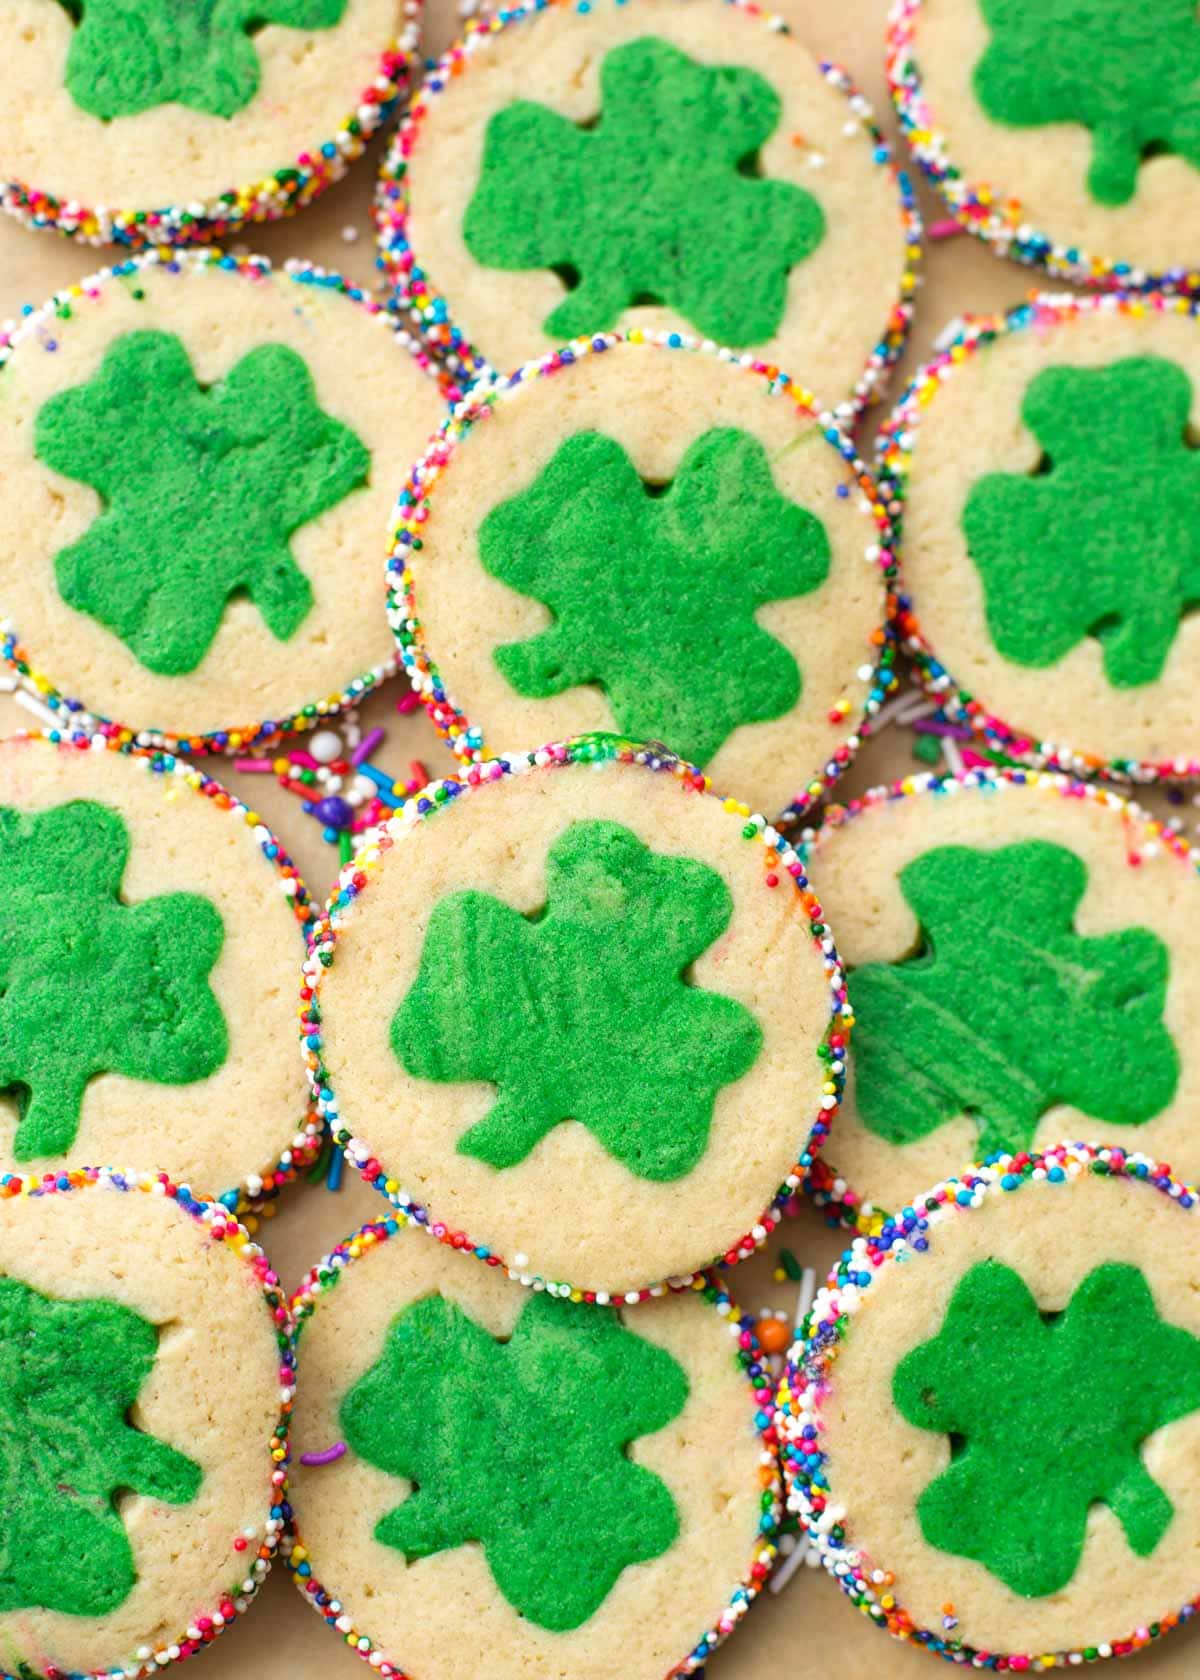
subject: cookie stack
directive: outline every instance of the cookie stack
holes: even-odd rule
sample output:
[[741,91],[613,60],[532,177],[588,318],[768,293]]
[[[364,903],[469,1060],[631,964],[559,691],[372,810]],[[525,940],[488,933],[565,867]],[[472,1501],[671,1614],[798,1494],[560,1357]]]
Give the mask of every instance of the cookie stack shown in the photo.
[[[899,0],[887,63],[905,137],[960,224],[1006,255],[1093,289],[955,323],[899,400],[867,465],[854,431],[883,393],[911,329],[922,236],[912,186],[850,77],[745,0],[536,0],[475,18],[414,91],[418,14],[392,0],[288,0],[177,11],[24,0],[0,26],[0,203],[25,224],[133,250],[0,333],[0,680],[45,726],[0,742],[0,872],[8,882],[0,1029],[0,1668],[17,1678],[139,1680],[207,1646],[252,1603],[281,1549],[302,1600],[390,1680],[650,1680],[702,1672],[786,1555],[820,1564],[871,1623],[959,1666],[1013,1673],[1071,1666],[1148,1646],[1200,1607],[1200,1191],[1196,855],[1182,832],[1114,788],[1200,778],[1193,704],[1199,279],[1191,272],[1200,24],[1192,0],[1154,0],[1136,19],[1112,0]],[[222,251],[216,238],[302,208],[342,174],[411,93],[375,181],[376,292],[313,264]],[[730,1274],[819,1208],[848,1246],[784,1344],[735,1301]],[[264,818],[208,770],[296,793],[343,866],[322,910]],[[444,774],[380,767],[381,706],[395,677]],[[369,1217],[320,1259],[318,1180],[347,1166]],[[277,1211],[308,1267],[291,1296],[252,1233]],[[938,767],[863,791],[862,765],[902,738]],[[802,1668],[813,1598],[792,1594]]]

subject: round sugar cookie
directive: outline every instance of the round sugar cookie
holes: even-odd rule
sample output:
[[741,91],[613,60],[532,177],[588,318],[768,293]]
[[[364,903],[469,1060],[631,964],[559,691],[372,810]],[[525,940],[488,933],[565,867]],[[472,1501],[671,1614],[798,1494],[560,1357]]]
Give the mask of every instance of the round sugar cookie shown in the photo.
[[866,102],[837,67],[815,60],[778,19],[741,0],[601,0],[582,8],[561,0],[524,2],[471,22],[417,94],[385,160],[375,203],[381,258],[400,306],[464,381],[492,370],[507,372],[570,341],[615,329],[684,330],[804,377],[830,409],[849,419],[878,394],[903,346],[911,318],[921,233],[912,192]]
[[1060,279],[1091,286],[1193,286],[1200,257],[1200,16],[1193,0],[894,0],[888,33],[887,76],[903,132],[928,179],[939,189],[958,223],[1006,256],[1041,269]]
[[86,1167],[43,1182],[0,1175],[0,1414],[5,1444],[0,1513],[6,1549],[0,1571],[0,1643],[5,1673],[48,1680],[117,1675],[137,1680],[203,1650],[252,1603],[269,1569],[286,1520],[287,1418],[293,1385],[286,1299],[263,1253],[220,1205],[196,1200],[165,1177]]
[[602,729],[667,746],[761,810],[777,815],[793,800],[806,805],[842,773],[894,680],[891,634],[892,533],[873,481],[828,414],[817,414],[809,394],[676,335],[651,340],[601,336],[470,395],[446,423],[399,497],[388,569],[390,617],[409,679],[454,752],[468,763],[525,743]]
[[868,1232],[904,1205],[919,1186],[950,1176],[955,1162],[1047,1146],[1065,1136],[1095,1136],[1168,1162],[1188,1180],[1200,1177],[1200,956],[1193,930],[1200,908],[1197,856],[1184,841],[1113,792],[1048,773],[970,771],[960,780],[925,775],[867,793],[830,817],[802,851],[812,884],[840,944],[853,1016],[846,1094],[833,1138],[808,1187]]
[[765,1241],[831,1125],[842,1083],[844,990],[832,940],[791,846],[744,805],[711,796],[701,773],[661,751],[597,735],[491,761],[429,788],[382,827],[342,873],[306,959],[300,1032],[314,1097],[352,1165],[435,1237],[501,1265],[522,1282],[575,1288],[590,1298],[637,1300],[664,1279],[683,1284],[716,1256],[732,1264]]
[[0,207],[32,228],[53,230],[93,245],[183,244],[225,236],[248,223],[270,221],[305,207],[346,172],[407,90],[418,51],[420,0],[230,0],[181,7],[162,0],[91,0],[47,5],[41,0],[9,0],[0,22]]
[[306,1118],[305,1082],[294,1051],[294,989],[311,910],[296,869],[261,819],[200,770],[165,755],[119,749],[99,736],[66,742],[20,735],[0,744],[0,1167],[16,1173],[53,1174],[69,1163],[152,1162],[198,1194],[256,1201],[288,1180],[315,1149],[316,1123]]
[[1200,1247],[1195,1194],[1147,1156],[1095,1145],[1062,1144],[1042,1153],[1003,1156],[919,1195],[875,1237],[857,1237],[812,1304],[780,1389],[776,1420],[791,1508],[850,1601],[881,1628],[964,1667],[1040,1672],[1138,1650],[1196,1614],[1200,1599]]
[[899,627],[932,693],[993,746],[1028,763],[1139,781],[1200,774],[1200,739],[1193,700],[1200,671],[1200,620],[1192,609],[1200,596],[1200,433],[1200,300],[1108,296],[1037,298],[1004,316],[974,318],[917,376],[885,428],[879,447],[882,495],[898,524],[902,598]]
[[232,749],[297,728],[360,697],[395,666],[378,577],[379,541],[395,491],[445,412],[437,381],[410,355],[381,307],[337,277],[315,269],[275,274],[263,259],[155,250],[69,289],[20,322],[0,344],[0,609],[5,625],[0,651],[58,705],[64,697],[171,750]]
[[302,1595],[382,1675],[428,1680],[523,1680],[531,1674],[569,1674],[573,1680],[652,1680],[696,1673],[751,1605],[774,1560],[780,1489],[770,1418],[771,1381],[746,1320],[716,1283],[632,1308],[600,1307],[515,1288],[500,1275],[432,1246],[390,1218],[365,1226],[309,1272],[292,1303],[297,1321],[297,1381],[292,1502],[298,1539],[288,1561]]

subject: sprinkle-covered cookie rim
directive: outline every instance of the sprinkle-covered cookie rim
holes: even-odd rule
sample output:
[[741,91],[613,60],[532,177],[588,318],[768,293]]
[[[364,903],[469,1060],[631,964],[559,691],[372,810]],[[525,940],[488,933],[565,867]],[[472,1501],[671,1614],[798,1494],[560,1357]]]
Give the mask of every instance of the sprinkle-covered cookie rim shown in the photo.
[[1055,280],[1103,289],[1147,290],[1164,289],[1192,291],[1200,286],[1200,271],[1179,267],[1154,276],[1132,262],[1056,242],[1050,234],[1034,228],[1025,218],[1020,200],[991,183],[967,183],[952,158],[950,143],[926,97],[914,43],[922,0],[894,0],[888,23],[885,68],[888,85],[903,134],[925,176],[941,194],[959,226],[992,246],[996,253],[1040,270]]
[[1171,293],[1110,292],[1090,295],[1032,294],[1027,301],[1002,314],[971,316],[952,323],[933,358],[920,368],[881,429],[875,450],[881,494],[896,531],[899,594],[895,628],[902,647],[912,657],[919,680],[953,722],[969,727],[979,738],[983,747],[1036,768],[1084,774],[1122,783],[1150,784],[1162,780],[1200,778],[1200,754],[1155,761],[1124,758],[1105,759],[1069,743],[1039,740],[1013,722],[994,716],[940,661],[921,628],[918,607],[907,594],[904,575],[903,531],[905,488],[923,415],[942,384],[979,351],[1028,328],[1044,333],[1079,320],[1110,313],[1138,321],[1164,314],[1200,318],[1200,298]]
[[[975,768],[956,775],[925,772],[873,787],[842,805],[828,805],[815,825],[796,837],[797,851],[806,870],[830,833],[843,829],[860,817],[906,799],[927,795],[942,800],[976,792],[995,799],[1011,789],[1022,789],[1101,806],[1122,823],[1127,860],[1132,869],[1166,851],[1200,877],[1200,852],[1181,834],[1111,786],[1085,781],[1061,772],[1015,768]],[[890,1215],[864,1198],[821,1153],[804,1182],[804,1193],[832,1219],[863,1236],[878,1237]]]
[[[299,926],[303,955],[316,914],[309,892],[294,862],[259,814],[245,805],[237,796],[198,767],[162,751],[142,748],[102,732],[42,730],[20,731],[3,739],[0,750],[34,745],[51,747],[62,756],[105,751],[114,753],[153,776],[170,777],[228,814],[245,832],[245,838],[274,874],[277,886]],[[242,1183],[223,1190],[214,1200],[227,1217],[258,1210],[312,1165],[321,1147],[322,1123],[310,1111],[306,1117],[298,1116],[296,1133],[268,1170],[247,1174]]]
[[373,77],[333,136],[317,143],[268,176],[185,206],[114,208],[84,206],[74,199],[61,199],[39,189],[36,183],[0,179],[0,208],[31,229],[53,231],[93,246],[112,244],[137,249],[150,245],[190,244],[200,240],[221,240],[250,223],[268,223],[305,208],[342,177],[363,153],[370,138],[393,115],[410,86],[418,59],[422,0],[404,0],[401,33],[382,51]]
[[[408,240],[409,205],[406,178],[429,104],[468,69],[473,56],[488,49],[498,33],[555,7],[587,15],[596,0],[520,0],[518,4],[483,13],[467,21],[463,34],[429,71],[388,146],[379,174],[373,204],[380,268],[400,310],[466,389],[475,379],[497,375],[454,318],[450,301],[438,291],[436,279],[426,274]],[[859,128],[872,147],[873,162],[887,170],[895,183],[906,248],[905,265],[898,282],[898,300],[849,398],[840,398],[833,412],[846,425],[880,396],[891,369],[902,354],[912,322],[922,251],[922,226],[914,187],[875,119],[873,109],[848,74],[835,63],[812,58],[824,80],[848,100],[847,133]],[[792,36],[787,20],[748,0],[720,0],[733,12],[776,34]],[[614,0],[615,4],[628,6],[634,0]]]
[[978,1650],[953,1638],[949,1627],[938,1632],[919,1626],[896,1597],[892,1575],[857,1551],[851,1539],[852,1517],[836,1503],[827,1457],[817,1446],[822,1408],[831,1390],[831,1371],[855,1313],[863,1306],[872,1284],[891,1265],[917,1262],[929,1245],[928,1233],[946,1219],[969,1214],[990,1199],[1013,1194],[1032,1183],[1052,1189],[1069,1185],[1083,1175],[1125,1178],[1161,1193],[1189,1212],[1195,1209],[1200,1192],[1176,1179],[1169,1168],[1144,1155],[1094,1143],[1064,1143],[1046,1150],[994,1155],[918,1197],[874,1236],[857,1236],[830,1273],[797,1334],[777,1397],[776,1423],[790,1511],[796,1515],[825,1567],[860,1612],[895,1636],[965,1666],[990,1671],[1023,1672],[1065,1667],[1138,1650],[1200,1610],[1200,1595],[1174,1612],[1121,1638],[1070,1651],[1046,1653],[1001,1653]]
[[[266,1449],[269,1454],[269,1473],[265,1480],[271,1502],[260,1539],[242,1532],[232,1541],[240,1575],[209,1613],[196,1615],[175,1638],[140,1646],[116,1664],[63,1676],[61,1680],[108,1680],[115,1674],[134,1680],[160,1673],[168,1664],[197,1654],[212,1642],[253,1603],[283,1540],[291,1512],[288,1503],[289,1431],[294,1392],[295,1357],[287,1295],[264,1252],[225,1206],[193,1196],[187,1187],[175,1184],[166,1174],[87,1167],[40,1175],[0,1174],[0,1210],[5,1200],[109,1192],[149,1195],[174,1202],[180,1211],[205,1229],[209,1241],[225,1245],[240,1261],[250,1267],[272,1322],[279,1355],[279,1418]],[[16,1680],[3,1670],[3,1680]],[[57,1668],[45,1671],[59,1677]]]
[[[472,721],[448,692],[424,633],[419,604],[420,551],[436,509],[433,492],[474,430],[499,408],[517,400],[539,382],[613,349],[655,349],[705,356],[722,365],[737,368],[762,379],[764,394],[790,402],[798,421],[811,421],[842,458],[861,498],[860,509],[875,526],[871,540],[864,545],[863,558],[882,573],[881,621],[872,636],[873,648],[855,678],[868,688],[858,715],[841,744],[796,796],[784,816],[788,822],[819,799],[844,773],[871,727],[871,721],[895,686],[893,621],[896,612],[894,542],[891,523],[874,479],[832,414],[818,409],[814,394],[795,384],[788,374],[745,353],[734,352],[675,332],[649,333],[634,329],[582,338],[523,366],[508,376],[476,385],[448,416],[402,488],[393,511],[387,569],[387,613],[405,672],[435,727],[457,759],[468,765],[486,761],[489,751],[481,724]],[[843,696],[826,716],[830,724],[851,723],[853,703]]]
[[[641,745],[612,734],[589,734],[527,752],[505,754],[430,785],[370,835],[352,863],[342,869],[325,909],[313,926],[302,977],[299,1016],[301,1049],[315,1107],[351,1166],[396,1209],[402,1222],[414,1224],[445,1245],[468,1252],[522,1285],[590,1303],[631,1305],[671,1289],[692,1288],[699,1270],[614,1295],[538,1275],[524,1254],[505,1257],[481,1237],[452,1229],[384,1169],[367,1139],[353,1134],[343,1122],[333,1082],[325,1065],[319,991],[325,971],[334,964],[339,936],[392,848],[453,800],[513,776],[577,766],[626,765],[673,777],[683,790],[716,798],[704,773],[661,748]],[[830,1000],[830,1023],[815,1053],[823,1065],[821,1103],[793,1167],[753,1227],[712,1262],[729,1267],[750,1256],[767,1241],[810,1170],[835,1117],[844,1086],[847,1000],[844,977],[833,940],[794,847],[776,828],[745,805],[729,798],[719,801],[743,840],[762,845],[765,889],[793,891],[799,899],[816,952],[824,967]]]
[[[717,1310],[735,1341],[735,1357],[749,1384],[754,1412],[754,1427],[762,1442],[760,1464],[761,1506],[760,1531],[748,1567],[719,1617],[682,1661],[670,1669],[667,1678],[700,1673],[711,1652],[731,1634],[762,1589],[776,1562],[778,1529],[783,1507],[783,1492],[775,1432],[771,1371],[757,1341],[755,1317],[743,1314],[715,1274],[697,1274],[688,1287]],[[307,1272],[290,1300],[294,1349],[298,1349],[305,1324],[352,1263],[377,1250],[406,1226],[402,1215],[394,1215],[367,1223],[338,1245]],[[322,1618],[342,1635],[346,1644],[388,1680],[408,1680],[407,1671],[356,1624],[339,1598],[317,1579],[299,1528],[292,1526],[286,1561],[296,1587]]]
[[[107,285],[134,282],[146,270],[187,278],[213,271],[234,274],[251,284],[281,280],[341,296],[373,320],[396,342],[399,354],[411,354],[418,367],[446,394],[449,389],[444,375],[383,303],[336,273],[306,263],[290,262],[276,270],[267,257],[230,255],[213,246],[179,251],[163,246],[135,255],[61,290],[39,308],[26,308],[18,320],[0,329],[0,389],[5,366],[17,348],[32,339],[49,351],[57,349],[57,338],[77,310],[99,299]],[[40,653],[22,646],[19,628],[9,619],[0,619],[0,659],[15,671],[23,686],[50,710],[61,714],[70,731],[84,727],[155,749],[198,756],[214,753],[241,753],[286,735],[318,728],[322,720],[355,705],[399,668],[398,655],[352,678],[341,692],[297,704],[280,716],[188,735],[109,719],[87,709],[86,700],[68,696],[39,665]]]

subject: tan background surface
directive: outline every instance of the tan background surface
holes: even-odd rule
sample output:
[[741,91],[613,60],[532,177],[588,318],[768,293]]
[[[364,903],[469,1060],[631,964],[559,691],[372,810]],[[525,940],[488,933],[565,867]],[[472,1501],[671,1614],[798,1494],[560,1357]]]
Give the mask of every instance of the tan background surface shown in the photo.
[[[893,1642],[858,1615],[822,1573],[804,1571],[776,1599],[767,1594],[732,1641],[709,1665],[715,1680],[873,1680],[877,1676],[933,1680],[945,1670],[934,1658]],[[300,1601],[280,1569],[247,1619],[202,1660],[209,1680],[354,1680],[370,1672]],[[373,274],[373,249],[367,212],[375,147],[343,184],[295,221],[248,234],[248,243],[278,260],[301,254],[368,284]],[[950,316],[966,311],[1002,308],[1021,300],[1033,284],[1029,270],[1000,262],[965,236],[931,247],[906,369],[915,365]],[[883,83],[883,32],[888,0],[780,0],[780,6],[806,43],[848,67],[894,134]],[[310,1189],[286,1195],[277,1218],[260,1233],[286,1281],[294,1283],[308,1264],[378,1208],[378,1198],[358,1184],[337,1195]],[[107,255],[1,222],[0,227],[0,319],[104,264]],[[244,798],[252,796],[307,873],[314,895],[328,888],[336,857],[291,797],[264,777],[230,777]],[[432,769],[446,764],[445,754],[424,719],[395,717],[393,682],[366,707],[365,718],[388,727],[388,743],[376,761],[400,771],[416,755]],[[1192,1680],[1200,1670],[1200,1633],[1195,1626],[1134,1659],[1133,1675],[1155,1675],[1160,1680]],[[890,732],[863,755],[849,785],[862,785],[913,769],[906,738]],[[843,1245],[815,1215],[806,1214],[781,1236],[801,1259],[825,1266]],[[732,1277],[744,1304],[791,1306],[795,1291],[771,1289],[769,1260],[759,1259]],[[427,53],[443,49],[455,31],[454,0],[431,0],[425,42]],[[28,718],[0,696],[0,728],[22,726]],[[938,201],[922,191],[926,220],[940,219]],[[353,243],[341,238],[346,226],[358,231]]]

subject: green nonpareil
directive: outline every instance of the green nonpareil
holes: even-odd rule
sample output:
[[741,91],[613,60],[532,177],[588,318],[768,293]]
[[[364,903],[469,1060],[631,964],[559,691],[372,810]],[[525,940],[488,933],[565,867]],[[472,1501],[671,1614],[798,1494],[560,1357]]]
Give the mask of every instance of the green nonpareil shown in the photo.
[[752,69],[703,66],[665,40],[649,35],[608,51],[600,68],[601,113],[593,124],[577,125],[545,105],[521,100],[499,110],[488,123],[480,178],[464,218],[463,238],[474,261],[497,270],[554,269],[567,286],[567,295],[543,322],[543,331],[557,342],[612,327],[630,306],[654,302],[676,312],[701,334],[737,348],[766,343],[782,326],[791,270],[814,252],[825,234],[825,217],[813,194],[789,182],[762,178],[759,152],[779,127],[783,105],[771,83]]
[[850,975],[849,990],[856,1021],[852,1046],[857,1110],[866,1128],[889,1143],[904,1146],[964,1114],[978,1123],[980,1152],[1025,1150],[1032,1144],[1041,1116],[1063,1103],[1100,1122],[1122,1126],[1148,1123],[1173,1100],[1179,1076],[1179,1055],[1163,1020],[1170,959],[1159,936],[1137,925],[1096,937],[1077,934],[1073,921],[1088,885],[1087,867],[1077,854],[1057,844],[1032,839],[990,850],[955,845],[934,848],[918,856],[899,873],[900,888],[920,927],[923,948],[899,962],[865,964]]
[[1162,1319],[1143,1273],[1134,1266],[1112,1262],[1099,1265],[1080,1282],[1064,1312],[1046,1314],[1018,1272],[994,1259],[974,1264],[956,1286],[939,1333],[906,1355],[894,1372],[894,1402],[910,1424],[951,1437],[951,1464],[919,1495],[917,1516],[925,1541],[943,1551],[976,1560],[1022,1598],[1044,1598],[1069,1586],[1083,1558],[1090,1509],[1107,1504],[1137,1557],[1154,1556],[1172,1522],[1173,1502],[1143,1462],[1142,1448],[1153,1432],[1200,1409],[1200,1338]]
[[615,822],[590,820],[567,826],[547,853],[547,903],[529,917],[483,891],[452,892],[435,904],[430,915],[418,975],[391,1023],[391,1048],[410,1075],[440,1082],[488,1082],[497,1088],[498,1100],[459,1140],[458,1150],[500,1170],[521,1163],[560,1122],[576,1121],[587,1127],[606,1150],[641,1179],[670,1182],[691,1172],[705,1153],[718,1090],[748,1072],[761,1050],[763,1033],[753,1014],[737,1000],[688,983],[685,971],[727,930],[732,914],[732,896],[721,874],[697,859],[656,854],[629,829]]
[[19,1095],[21,1112],[13,1147],[17,1161],[64,1155],[75,1145],[87,1083],[106,1072],[160,1084],[190,1084],[221,1068],[228,1055],[227,1024],[207,978],[223,948],[224,928],[217,908],[199,893],[166,893],[132,905],[121,900],[121,886],[132,840],[120,812],[93,801],[76,800],[34,815],[0,806],[0,1089]]
[[98,620],[120,638],[145,668],[162,676],[185,676],[200,666],[218,634],[229,601],[240,594],[251,598],[273,636],[285,642],[295,634],[313,606],[312,585],[291,554],[289,537],[367,482],[371,454],[353,432],[321,411],[308,365],[289,347],[271,342],[249,352],[210,390],[197,381],[184,343],[172,333],[152,330],[129,332],[113,342],[92,380],[50,398],[36,416],[35,453],[48,467],[99,492],[103,510],[81,539],[55,555],[58,591],[69,606]]
[[689,1395],[686,1373],[671,1354],[622,1325],[615,1311],[537,1294],[528,1297],[508,1341],[498,1341],[454,1303],[433,1295],[405,1307],[391,1324],[381,1356],[341,1401],[340,1426],[350,1447],[377,1468],[415,1484],[410,1497],[378,1521],[374,1537],[414,1561],[473,1542],[481,1545],[497,1589],[518,1613],[541,1628],[564,1633],[582,1625],[601,1607],[624,1568],[662,1556],[679,1536],[679,1514],[665,1481],[626,1456],[632,1442],[664,1427],[680,1414]]
[[12,1278],[0,1278],[0,1613],[39,1608],[81,1617],[104,1616],[125,1602],[137,1579],[135,1559],[116,1499],[124,1492],[175,1505],[190,1503],[199,1491],[203,1474],[194,1460],[128,1422],[128,1415],[155,1363],[159,1339],[155,1326],[127,1307],[102,1299],[61,1300],[47,1296]]

